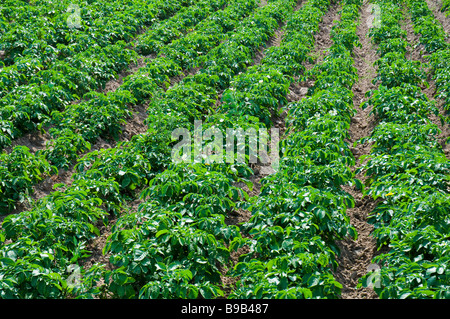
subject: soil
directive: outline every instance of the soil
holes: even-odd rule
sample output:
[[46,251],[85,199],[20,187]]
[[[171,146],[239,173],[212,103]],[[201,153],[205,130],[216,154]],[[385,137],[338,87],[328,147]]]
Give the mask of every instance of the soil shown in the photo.
[[[373,258],[377,253],[376,243],[372,236],[373,226],[367,223],[367,215],[375,208],[376,204],[370,197],[363,197],[362,192],[353,187],[343,186],[344,190],[355,198],[355,207],[347,210],[351,225],[355,226],[358,236],[357,241],[349,238],[337,243],[340,249],[339,266],[335,274],[336,278],[343,286],[341,299],[377,299],[376,295],[372,288],[366,288],[356,289],[359,278],[366,274]],[[363,137],[369,136],[376,124],[375,119],[369,115],[371,108],[363,109],[359,106],[366,100],[365,93],[377,87],[371,82],[377,74],[373,64],[378,58],[376,51],[367,35],[369,28],[367,22],[370,18],[369,2],[365,1],[360,10],[360,22],[357,29],[357,34],[363,47],[355,47],[353,59],[358,73],[358,81],[352,89],[354,96],[353,101],[357,114],[352,118],[349,133],[349,144],[352,145]],[[370,145],[358,143],[351,148],[356,160],[356,165],[352,168],[353,172],[362,166],[360,157],[370,153]],[[364,183],[366,179],[363,173],[355,176]]]
[[[4,62],[5,57],[6,59],[6,55],[5,51],[0,50],[0,62]],[[4,66],[4,64],[2,63],[0,63],[0,68],[1,70]]]
[[267,0],[260,0],[259,7],[262,7],[267,5],[268,4]]
[[202,67],[198,67],[188,70],[183,70],[182,74],[176,76],[171,78],[170,80],[170,84],[168,89],[170,89],[172,88],[186,77],[191,75],[195,75],[201,68]]
[[34,154],[36,152],[45,148],[46,143],[51,140],[51,136],[48,133],[48,129],[43,131],[35,131],[31,133],[28,133],[12,141],[11,146],[5,147],[5,151],[9,154],[15,146],[24,146],[29,148],[30,152]]

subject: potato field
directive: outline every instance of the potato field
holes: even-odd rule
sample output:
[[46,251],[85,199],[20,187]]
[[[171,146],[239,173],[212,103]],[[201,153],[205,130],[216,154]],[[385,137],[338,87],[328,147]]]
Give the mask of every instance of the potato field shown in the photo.
[[450,299],[450,0],[205,0],[1,0],[0,17],[0,299]]

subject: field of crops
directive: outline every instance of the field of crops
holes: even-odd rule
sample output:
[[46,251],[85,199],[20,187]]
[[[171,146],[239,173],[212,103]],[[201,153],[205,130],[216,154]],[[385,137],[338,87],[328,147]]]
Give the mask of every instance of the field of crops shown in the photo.
[[426,0],[60,0],[2,0],[0,16],[0,299],[450,299],[450,1]]

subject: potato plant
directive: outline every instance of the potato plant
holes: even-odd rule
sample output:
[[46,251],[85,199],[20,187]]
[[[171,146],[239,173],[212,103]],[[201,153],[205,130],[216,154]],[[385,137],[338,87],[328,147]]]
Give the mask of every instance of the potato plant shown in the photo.
[[[371,153],[363,169],[368,178],[365,193],[380,202],[370,215],[368,220],[376,227],[373,233],[379,247],[389,247],[388,251],[375,257],[372,261],[381,265],[377,283],[374,288],[380,298],[418,299],[433,298],[448,298],[448,291],[450,275],[446,250],[449,245],[447,224],[449,218],[443,213],[447,206],[449,166],[441,145],[436,142],[436,137],[440,132],[436,125],[430,123],[429,116],[433,113],[438,116],[437,109],[420,90],[424,79],[416,72],[406,72],[404,77],[396,78],[396,82],[389,81],[390,87],[381,86],[374,91],[368,102],[373,105],[373,110],[380,122],[372,134],[363,140],[373,142]],[[429,53],[440,52],[440,58],[435,54],[430,58],[435,74],[443,71],[439,68],[445,60],[446,53],[442,30],[431,16],[431,12],[423,0],[405,1],[411,13],[415,32],[421,34],[420,45]],[[378,79],[386,78],[385,73],[386,57],[390,60],[389,65],[415,65],[414,61],[406,60],[404,54],[387,52],[377,65],[379,73]],[[398,22],[403,17],[394,13],[400,11],[399,4],[388,1],[377,2],[390,8],[382,14],[381,21],[390,24],[396,14]],[[372,283],[370,273],[362,278],[359,286],[366,286]]]

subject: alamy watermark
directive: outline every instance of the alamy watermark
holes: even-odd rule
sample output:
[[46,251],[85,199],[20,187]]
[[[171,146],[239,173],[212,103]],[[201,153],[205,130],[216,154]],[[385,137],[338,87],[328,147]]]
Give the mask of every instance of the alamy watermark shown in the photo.
[[81,267],[75,264],[72,264],[67,267],[67,272],[70,273],[66,281],[69,288],[74,288],[80,285],[81,283]]
[[80,28],[81,26],[81,10],[79,6],[75,4],[70,4],[67,9],[66,12],[71,13],[66,20],[66,22],[69,28]]
[[186,128],[181,128],[175,129],[172,133],[172,139],[177,140],[182,139],[172,148],[172,161],[175,163],[204,163],[208,164],[217,163],[247,163],[251,163],[270,164],[273,170],[277,171],[279,167],[279,128],[270,128],[270,136],[267,128],[259,128],[258,132],[255,128],[249,128],[245,130],[241,128],[226,128],[225,135],[218,127],[211,127],[203,130],[203,122],[197,119],[194,123],[194,130],[193,134]]
[[375,4],[369,4],[368,9],[367,7],[367,12],[371,13],[369,17],[366,20],[366,25],[370,28],[380,28],[381,26],[381,8],[379,5]]
[[367,268],[367,272],[369,273],[370,271],[370,274],[367,279],[367,287],[370,288],[381,288],[381,276],[380,271],[381,269],[379,265],[375,264],[370,264]]

